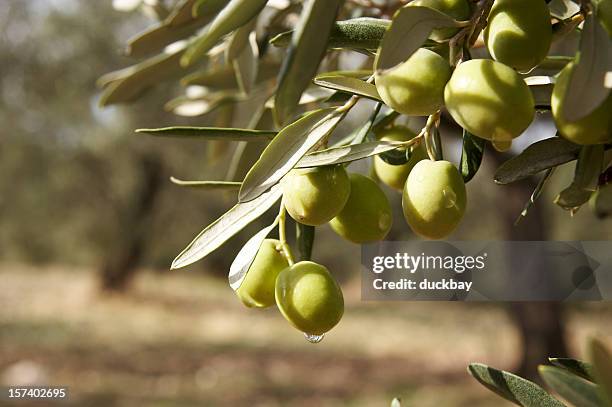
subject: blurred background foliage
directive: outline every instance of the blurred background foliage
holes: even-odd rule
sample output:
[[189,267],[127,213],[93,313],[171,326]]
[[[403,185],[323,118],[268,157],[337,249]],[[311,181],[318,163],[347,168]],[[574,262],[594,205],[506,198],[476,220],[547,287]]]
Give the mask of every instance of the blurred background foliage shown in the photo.
[[[515,307],[518,326],[502,312],[505,306],[493,304],[371,304],[359,302],[358,273],[359,248],[340,240],[326,226],[319,230],[313,258],[327,265],[347,286],[348,305],[344,324],[319,347],[308,345],[269,311],[258,316],[241,308],[224,280],[230,263],[249,233],[239,235],[207,259],[186,271],[166,272],[171,261],[189,240],[236,201],[231,194],[179,188],[168,181],[170,176],[187,179],[223,179],[234,145],[190,140],[172,141],[133,134],[135,128],[173,125],[213,125],[223,118],[223,108],[203,117],[180,118],[163,110],[165,101],[181,94],[176,83],[160,84],[136,104],[98,109],[97,77],[135,62],[121,53],[126,39],[146,28],[154,20],[138,12],[118,13],[108,1],[50,0],[7,0],[0,2],[0,210],[0,366],[4,382],[47,372],[49,382],[79,383],[78,376],[88,372],[82,386],[92,397],[80,398],[96,405],[138,405],[161,400],[178,404],[281,405],[289,401],[296,405],[380,404],[400,393],[422,401],[413,405],[498,405],[464,374],[466,363],[476,360],[511,369],[525,357],[530,335],[540,338],[538,356],[565,346],[558,333],[566,329],[570,353],[579,353],[582,339],[593,332],[609,337],[611,308],[607,305],[571,305],[565,317],[556,306]],[[512,226],[535,184],[531,182],[505,187],[493,185],[492,174],[500,159],[487,153],[483,169],[468,186],[470,205],[465,220],[453,238],[459,240],[517,239],[612,240],[612,220],[599,220],[584,209],[572,217],[552,203],[553,192],[562,188],[574,169],[568,164],[556,173],[540,202],[517,228]],[[126,288],[136,269],[155,270],[136,281],[127,299],[96,295],[99,287]],[[401,217],[400,196],[388,189],[396,217],[391,239],[412,238]],[[460,150],[456,130],[446,127],[444,135],[448,157],[456,161]],[[532,127],[531,138],[552,136],[550,118],[545,115]],[[139,390],[133,398],[121,384],[126,376]],[[323,384],[315,376],[326,370],[333,372]],[[244,391],[239,393],[227,383],[237,379]],[[112,276],[116,269],[129,270],[127,278]],[[368,378],[384,377],[367,388]],[[174,398],[183,390],[189,395],[178,401]],[[255,332],[241,333],[245,326],[254,326]],[[147,388],[162,389],[159,398]],[[365,105],[355,115],[369,114]],[[256,374],[263,364],[263,379]],[[294,379],[287,383],[283,371]],[[258,230],[254,224],[246,232]]]

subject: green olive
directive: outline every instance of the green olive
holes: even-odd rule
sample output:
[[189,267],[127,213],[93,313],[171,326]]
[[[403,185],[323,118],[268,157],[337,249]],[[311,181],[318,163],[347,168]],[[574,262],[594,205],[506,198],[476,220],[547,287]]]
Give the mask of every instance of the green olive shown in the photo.
[[534,102],[533,97],[526,83],[513,69],[501,63],[486,59],[475,59],[460,64],[455,70],[445,89],[445,101],[448,111],[458,124],[476,136],[492,141],[498,145],[508,145],[515,138],[522,134],[532,121],[535,114]]
[[302,261],[284,270],[277,276],[275,292],[277,305],[283,316],[297,329],[307,334],[314,335],[321,335],[332,329],[341,320],[344,310],[344,299],[340,288],[325,266],[309,261]]
[[538,65],[548,54],[552,38],[552,28],[550,12],[548,6],[544,0],[497,0],[494,4],[489,15],[488,24],[484,32],[484,39],[491,56],[496,60],[512,67],[520,71],[528,71]]
[[298,222],[306,225],[317,226],[328,222],[342,210],[350,194],[350,182],[346,169],[341,165],[292,170],[283,181],[283,189],[285,206],[290,216]]
[[[453,18],[458,21],[462,21],[469,20],[471,13],[469,2],[465,0],[415,0],[409,3],[410,6],[422,6],[431,8],[439,11]],[[433,40],[442,41],[450,38],[458,32],[458,28],[443,28],[439,29],[434,29],[430,36]]]
[[390,70],[375,74],[375,80],[377,89],[383,101],[390,107],[398,112],[408,115],[422,116],[432,114],[442,107],[444,100],[444,88],[451,75],[451,69],[448,61],[433,51],[422,48],[414,53],[408,60]]
[[563,118],[563,112],[565,104],[565,96],[571,73],[574,68],[574,63],[569,63],[561,72],[554,87],[551,101],[553,117],[558,130],[561,136],[574,143],[583,145],[600,144],[608,143],[612,142],[612,94],[610,94],[602,104],[592,112],[586,116],[574,122],[569,122]]
[[278,275],[281,271],[289,266],[288,261],[281,251],[280,241],[273,239],[265,239],[260,247],[254,260],[249,269],[247,274],[239,288],[236,290],[236,294],[246,306],[262,308],[271,306],[275,304],[275,282]]
[[381,240],[388,234],[392,224],[392,212],[388,199],[377,183],[370,178],[356,173],[350,174],[351,190],[350,196],[344,208],[335,218],[330,221],[331,228],[340,236],[354,243],[363,243]]
[[[392,188],[402,190],[409,173],[417,162],[428,157],[423,145],[417,145],[411,152],[411,156],[407,163],[400,165],[391,165],[378,156],[374,156],[373,165],[376,176],[380,181]],[[391,128],[379,131],[376,135],[381,141],[408,141],[417,135],[406,127],[395,126]]]
[[425,238],[434,239],[440,239],[444,238],[453,232],[459,224],[465,212],[466,206],[466,191],[464,182],[460,174],[454,165],[447,161],[439,161],[423,160],[416,164],[409,176],[404,189],[402,203],[403,210],[406,221],[415,233]]

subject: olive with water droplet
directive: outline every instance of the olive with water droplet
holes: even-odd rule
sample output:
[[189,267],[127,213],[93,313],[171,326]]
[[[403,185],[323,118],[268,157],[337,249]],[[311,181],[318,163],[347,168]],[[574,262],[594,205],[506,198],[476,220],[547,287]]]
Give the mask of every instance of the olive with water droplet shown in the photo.
[[309,261],[301,261],[283,270],[277,277],[275,291],[276,302],[280,311],[289,323],[312,338],[320,336],[332,329],[341,320],[344,310],[344,299],[340,288],[325,266]]

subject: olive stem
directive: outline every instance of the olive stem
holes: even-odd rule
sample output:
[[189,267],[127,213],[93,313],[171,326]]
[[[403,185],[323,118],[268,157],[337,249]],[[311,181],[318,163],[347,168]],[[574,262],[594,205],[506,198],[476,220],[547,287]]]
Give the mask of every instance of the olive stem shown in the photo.
[[441,113],[439,109],[438,111],[428,117],[426,124],[421,131],[418,136],[413,139],[424,137],[426,150],[431,161],[435,161],[442,158],[441,149],[441,143],[439,137],[439,132],[436,136],[437,131],[434,131],[439,127],[440,122]]
[[289,264],[291,267],[294,263],[294,258],[290,248],[287,242],[286,235],[286,211],[283,198],[280,206],[280,210],[277,218],[278,220],[279,240],[280,240],[283,253]]

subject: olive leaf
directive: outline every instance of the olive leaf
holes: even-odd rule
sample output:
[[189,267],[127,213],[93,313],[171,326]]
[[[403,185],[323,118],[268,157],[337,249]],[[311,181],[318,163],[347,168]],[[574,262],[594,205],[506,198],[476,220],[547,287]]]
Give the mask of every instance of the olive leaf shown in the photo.
[[196,0],[179,0],[173,8],[170,13],[165,20],[164,23],[170,26],[179,26],[187,23],[193,19],[192,12],[192,8]]
[[203,258],[218,248],[229,239],[249,224],[262,215],[276,203],[279,201],[282,195],[282,189],[277,185],[255,199],[244,203],[238,203],[223,215],[204,229],[174,260],[170,269],[178,269],[189,265]]
[[166,52],[146,60],[133,66],[109,73],[101,77],[98,81],[98,85],[103,87],[103,91],[99,103],[102,107],[114,104],[129,102],[135,100],[151,87],[167,80],[171,79],[184,72],[184,68],[180,64],[180,60],[185,50],[185,45],[177,49],[170,52]]
[[591,364],[579,360],[568,358],[549,358],[549,361],[555,366],[563,368],[571,372],[572,373],[592,382],[594,382],[593,373],[593,368]]
[[[374,18],[363,17],[335,22],[332,28],[331,33],[327,42],[327,48],[342,49],[377,49],[390,23],[388,20],[383,20]],[[277,47],[285,47],[290,45],[292,36],[295,31],[291,30],[279,34],[270,40],[271,44]]]
[[319,65],[326,52],[328,38],[335,20],[337,12],[344,0],[308,0],[305,5],[295,31],[292,36],[291,45],[280,72],[274,105],[275,120],[280,124],[285,123],[292,115],[297,107],[302,94],[316,74]]
[[224,91],[217,92],[207,93],[193,97],[192,95],[180,96],[167,102],[164,107],[167,111],[171,111],[177,115],[187,117],[193,117],[207,114],[228,103],[232,103],[244,100],[244,97],[236,92]]
[[385,34],[378,50],[374,65],[376,71],[383,71],[392,69],[397,65],[405,61],[419,48],[424,44],[434,28],[451,27],[459,27],[464,24],[456,21],[447,15],[428,7],[407,5],[398,10],[394,16],[390,26]]
[[[236,89],[238,85],[234,69],[232,65],[224,65],[211,69],[206,69],[198,70],[182,78],[180,83],[184,86],[194,85],[203,86],[214,89]],[[269,60],[264,60],[259,62],[255,83],[258,84],[276,77],[277,72],[280,67],[280,63]]]
[[536,201],[540,196],[543,191],[545,185],[549,181],[553,174],[556,167],[551,167],[553,168],[549,168],[541,178],[536,186],[515,222],[515,226],[519,224],[522,219],[526,217],[529,211]]
[[274,223],[263,229],[250,238],[237,255],[231,265],[228,276],[229,286],[235,291],[239,288],[247,275],[250,268],[263,242],[269,234],[276,226],[278,223],[278,218]]
[[536,108],[550,108],[551,104],[551,100],[552,94],[554,87],[556,81],[554,77],[546,76],[531,76],[524,79],[528,86],[533,96]]
[[359,79],[357,78],[334,75],[320,75],[315,78],[314,83],[319,86],[335,90],[365,97],[377,101],[382,101],[375,85]]
[[113,0],[112,5],[113,8],[118,11],[127,12],[132,11],[139,7],[143,1],[144,0]]
[[142,133],[150,135],[177,138],[201,138],[209,140],[253,141],[268,140],[272,139],[278,132],[270,130],[256,130],[229,128],[207,127],[173,126],[175,127],[169,127],[149,129],[137,129],[135,133]]
[[592,339],[589,344],[589,357],[593,365],[593,371],[600,390],[599,395],[604,405],[611,406],[612,404],[612,356],[607,348],[598,339]]
[[549,395],[546,391],[536,384],[513,374],[508,372],[495,369],[483,364],[473,363],[469,365],[468,371],[473,377],[487,388],[504,398],[520,406],[529,407],[566,407],[561,402]]
[[231,0],[220,12],[204,32],[199,35],[191,46],[187,50],[181,59],[181,65],[188,66],[203,58],[210,49],[225,35],[244,25],[259,14],[266,4],[267,0]]
[[[249,94],[257,79],[259,51],[256,39],[256,33],[252,31],[247,34],[246,44],[241,51],[236,57],[228,56],[229,61],[230,60],[236,75],[236,80],[241,91],[245,94]],[[239,31],[244,27],[236,31],[237,34],[243,34]]]
[[460,170],[465,183],[469,182],[476,174],[482,162],[486,140],[473,135],[465,129],[463,131],[463,145],[460,163]]
[[256,163],[251,168],[244,179],[239,196],[239,202],[245,202],[256,198],[271,187],[279,182],[281,178],[289,172],[305,154],[334,129],[343,116],[333,108],[327,108],[314,111],[308,114],[281,130],[278,134],[267,146]]
[[381,154],[388,151],[394,150],[406,145],[406,142],[390,141],[374,141],[371,142],[331,148],[311,153],[304,156],[297,164],[295,168],[303,168],[323,166],[350,162]]
[[296,227],[296,238],[298,249],[300,261],[307,261],[311,260],[315,236],[315,227],[313,226],[305,225],[295,221]]
[[200,28],[206,25],[212,18],[211,16],[205,16],[194,20],[190,20],[187,24],[173,26],[167,23],[158,23],[129,39],[127,42],[126,54],[132,57],[143,57],[149,54],[162,51],[165,46],[190,36]]
[[604,145],[597,145],[595,146],[585,146],[581,148],[576,165],[574,179],[570,186],[561,192],[555,200],[556,204],[567,210],[575,211],[589,200],[592,194],[597,188],[599,177],[602,171],[602,167],[604,154]]
[[494,176],[494,181],[498,184],[504,185],[529,177],[549,168],[555,167],[577,159],[581,147],[562,138],[558,137],[552,137],[535,143],[526,148],[523,152],[518,155],[503,163],[497,170]]
[[592,14],[586,17],[581,37],[579,52],[576,65],[572,70],[564,97],[564,107],[561,113],[568,122],[576,121],[592,113],[607,98],[611,90],[604,85],[607,72],[612,70],[612,44],[606,31]]
[[190,3],[192,3],[191,7],[189,11],[192,17],[196,18],[205,15],[216,14],[224,8],[229,2],[229,0],[191,0]]
[[175,184],[180,186],[200,189],[213,190],[238,190],[241,184],[240,182],[218,181],[188,181],[179,179],[174,177],[170,177],[170,181]]
[[574,405],[584,407],[601,407],[598,395],[598,386],[593,383],[573,374],[565,369],[553,366],[540,366],[538,370],[545,383],[564,399]]
[[574,15],[580,11],[579,5],[574,2],[570,0],[553,0],[548,3],[551,15],[552,16],[560,20],[568,18]]

